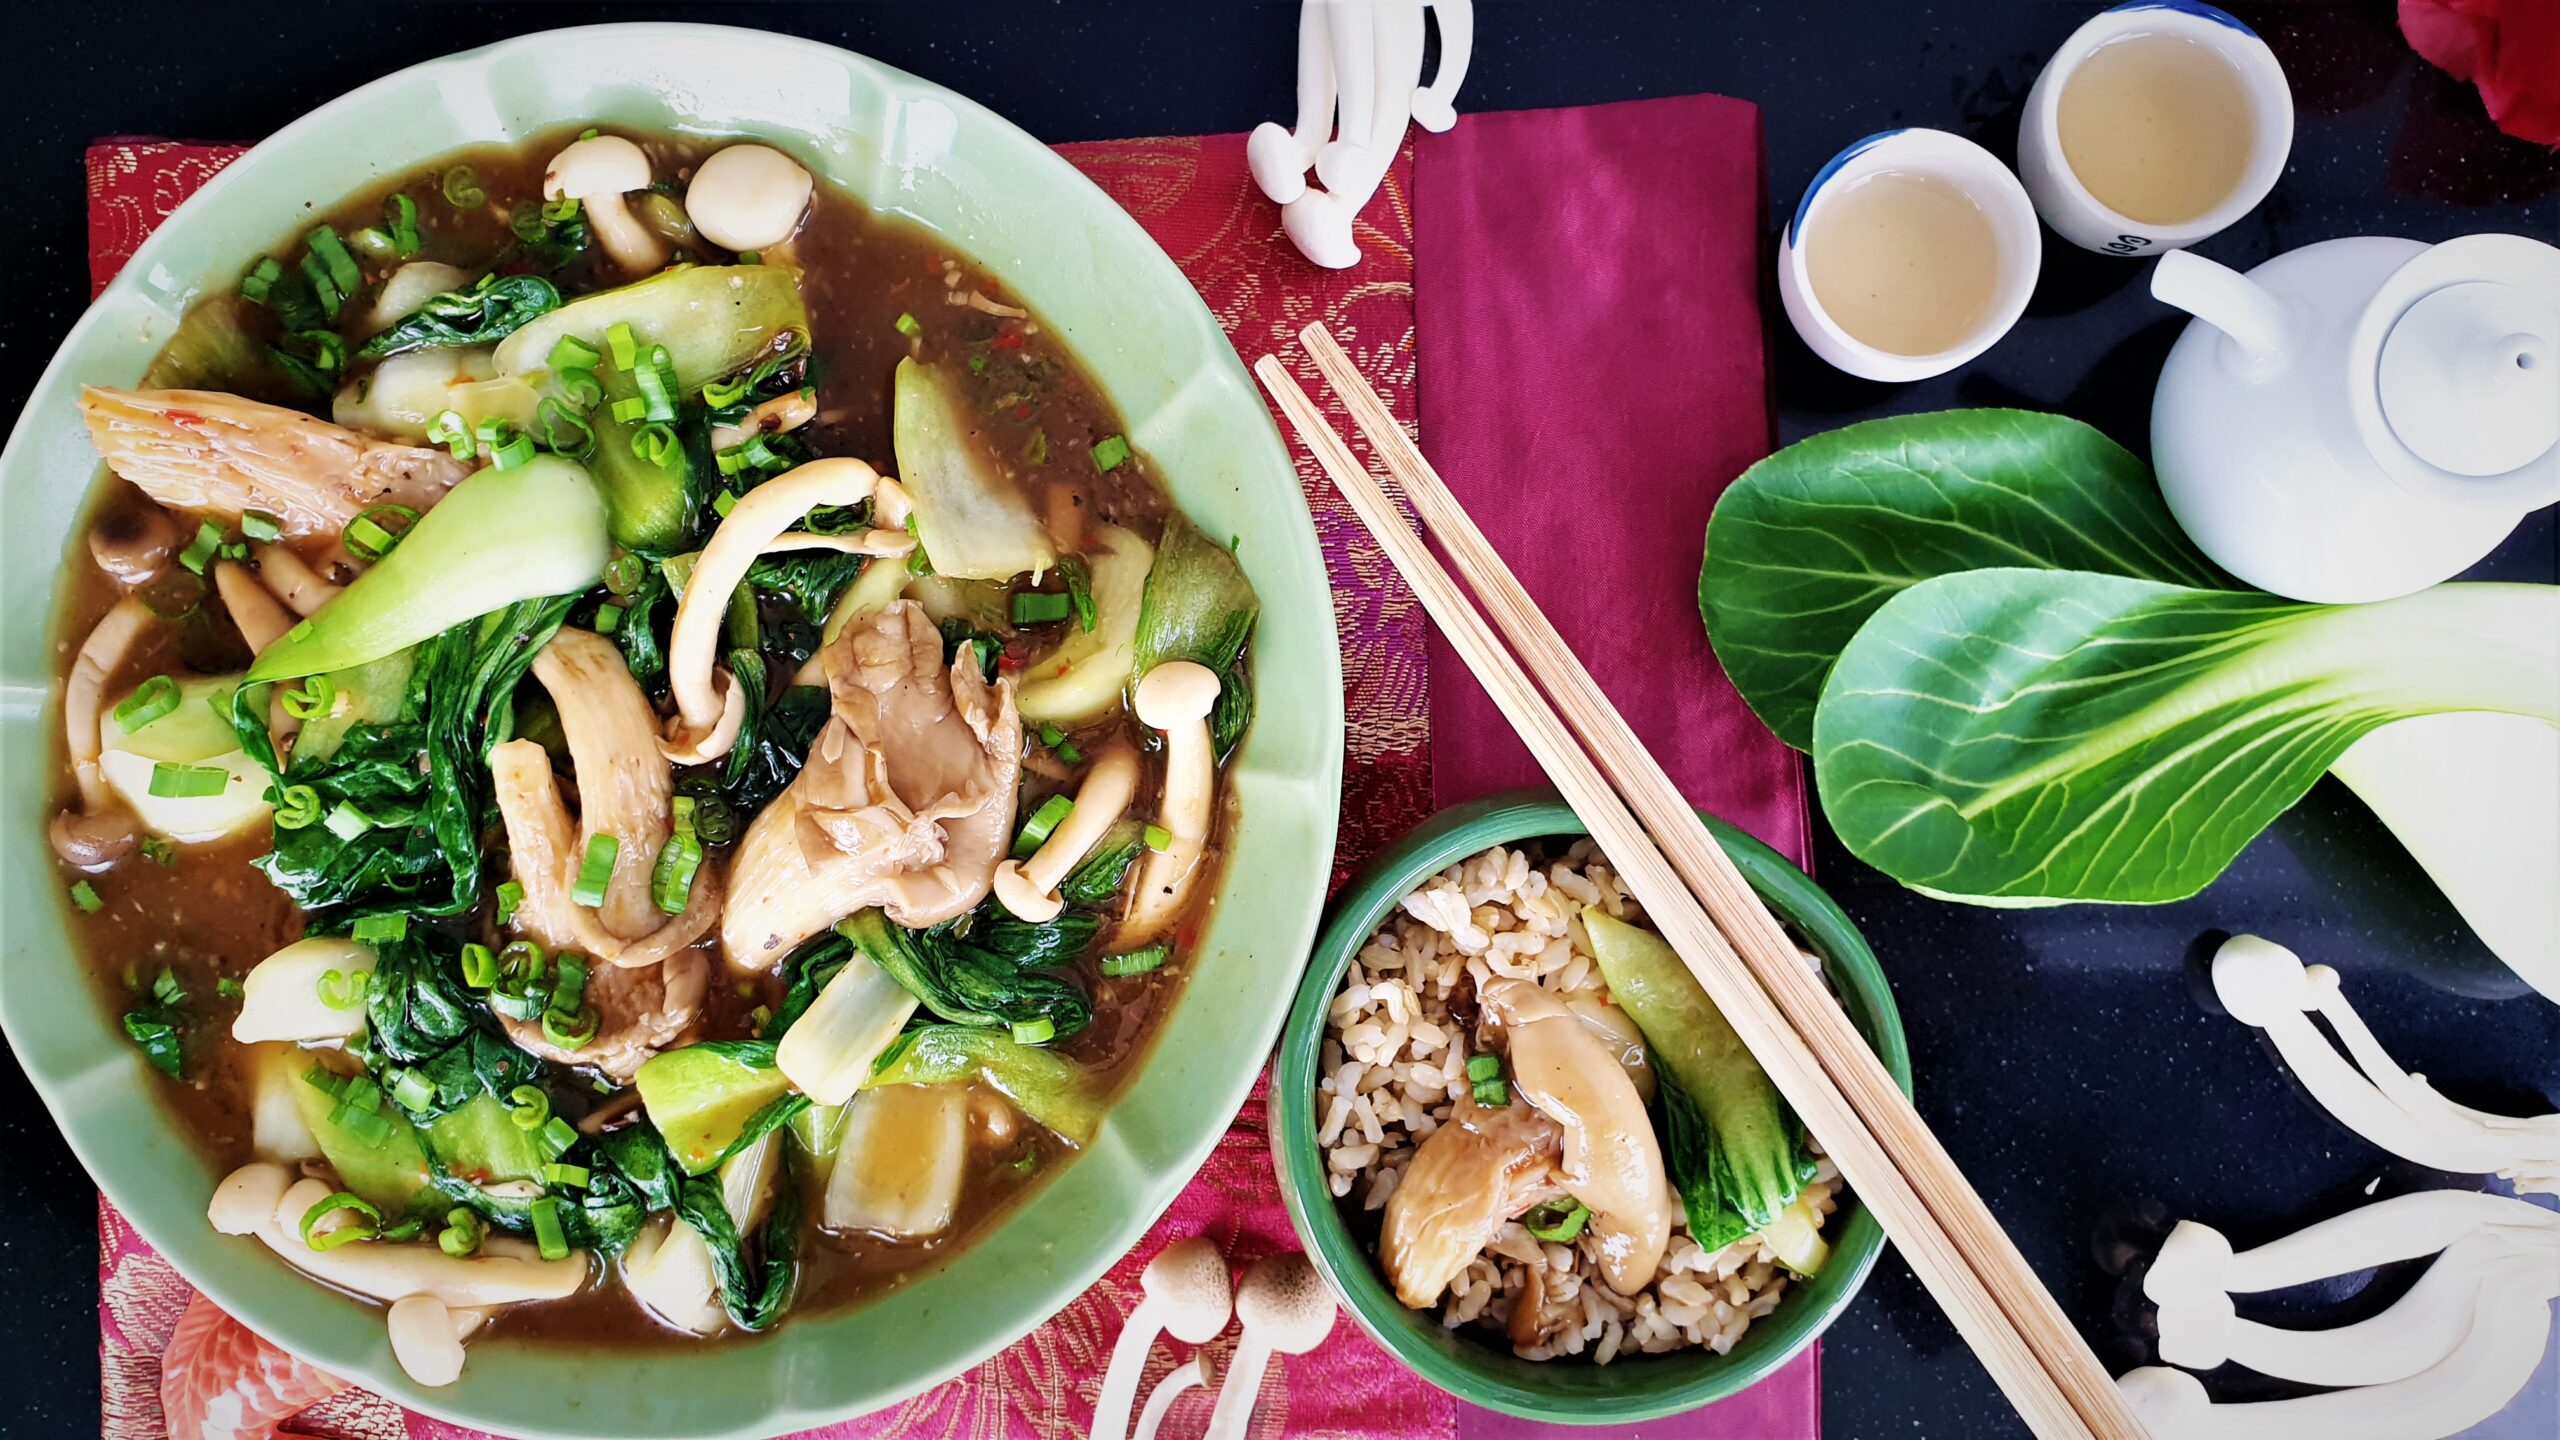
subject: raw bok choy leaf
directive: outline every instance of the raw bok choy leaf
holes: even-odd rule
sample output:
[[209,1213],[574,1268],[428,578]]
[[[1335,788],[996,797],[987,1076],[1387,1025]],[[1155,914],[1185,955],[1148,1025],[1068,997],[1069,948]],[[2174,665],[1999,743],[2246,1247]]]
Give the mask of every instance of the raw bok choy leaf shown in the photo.
[[2072,571],[1995,569],[1938,577],[1899,593],[1859,628],[1827,678],[1814,721],[1814,767],[1826,815],[1851,852],[1908,885],[1938,894],[2010,904],[2091,900],[2150,904],[2198,892],[2359,737],[2394,719],[2450,711],[2494,711],[2560,722],[2560,587],[2454,583],[2374,605],[2327,606]]

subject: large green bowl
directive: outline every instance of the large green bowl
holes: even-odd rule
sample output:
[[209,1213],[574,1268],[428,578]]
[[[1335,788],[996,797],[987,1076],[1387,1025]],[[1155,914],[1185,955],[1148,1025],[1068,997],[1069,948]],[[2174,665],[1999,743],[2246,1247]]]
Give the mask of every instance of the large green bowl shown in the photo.
[[[1569,1424],[1625,1424],[1677,1414],[1739,1392],[1773,1372],[1814,1340],[1855,1295],[1883,1247],[1882,1229],[1850,1192],[1826,1228],[1833,1256],[1817,1278],[1791,1284],[1776,1311],[1754,1323],[1727,1355],[1698,1349],[1657,1355],[1624,1354],[1606,1367],[1571,1358],[1531,1363],[1477,1334],[1450,1331],[1433,1312],[1413,1311],[1396,1301],[1366,1241],[1355,1235],[1327,1186],[1314,1106],[1325,1014],[1355,955],[1406,895],[1439,870],[1492,846],[1587,834],[1587,828],[1551,789],[1502,794],[1441,812],[1383,855],[1343,890],[1298,990],[1282,1040],[1273,1087],[1273,1150],[1287,1209],[1308,1254],[1365,1330],[1421,1377],[1466,1401],[1525,1418]],[[1895,1003],[1874,957],[1850,921],[1810,878],[1762,842],[1709,815],[1705,824],[1762,899],[1818,957],[1848,1013],[1907,1094],[1910,1087],[1909,1060]]]
[[[1228,341],[1172,262],[1100,191],[1034,139],[970,100],[864,58],[814,43],[725,28],[651,24],[554,31],[435,61],[374,82],[287,127],[219,175],[151,237],[63,343],[0,454],[0,691],[0,915],[0,1022],[74,1148],[111,1199],[183,1274],[257,1331],[327,1368],[444,1418],[516,1436],[762,1436],[816,1425],[897,1401],[989,1357],[1061,1307],[1132,1246],[1202,1162],[1259,1072],[1316,926],[1334,838],[1342,744],[1339,656],[1322,558],[1290,459]],[[771,1337],[698,1349],[630,1351],[480,1342],[454,1387],[421,1389],[392,1362],[381,1314],[298,1278],[252,1241],[215,1236],[203,1214],[215,1177],[153,1093],[159,1083],[115,1030],[71,954],[62,921],[63,888],[41,835],[52,789],[51,613],[55,580],[96,461],[73,410],[77,383],[132,384],[192,301],[296,230],[305,202],[323,204],[446,151],[577,123],[771,137],[874,206],[911,216],[996,272],[1067,336],[1204,529],[1243,536],[1240,554],[1264,604],[1256,651],[1260,715],[1233,773],[1242,811],[1235,847],[1252,859],[1229,870],[1185,996],[1094,1145],[1000,1227],[930,1276],[853,1311],[794,1319]]]

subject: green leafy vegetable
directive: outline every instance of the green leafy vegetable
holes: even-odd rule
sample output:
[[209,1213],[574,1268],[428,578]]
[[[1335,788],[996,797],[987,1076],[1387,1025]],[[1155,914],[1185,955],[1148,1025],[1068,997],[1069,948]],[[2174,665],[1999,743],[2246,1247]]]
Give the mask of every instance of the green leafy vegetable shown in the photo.
[[124,1032],[153,1068],[173,1079],[180,1077],[184,1061],[183,1018],[177,1008],[154,1001],[139,1005],[125,1012],[121,1021]]
[[2560,721],[2548,678],[2560,665],[2560,587],[2456,583],[2368,606],[2312,606],[2262,594],[2199,590],[2112,575],[1996,568],[1940,577],[1896,595],[1857,631],[1825,684],[1813,727],[1815,771],[1826,814],[1850,850],[1906,884],[1935,893],[2009,904],[2086,900],[2157,904],[2197,893],[2360,736],[2393,719],[2445,711],[2487,710]]
[[1146,848],[1144,823],[1125,819],[1115,823],[1059,887],[1062,899],[1071,906],[1100,907],[1118,895],[1128,874]]
[[1755,713],[1791,746],[1811,749],[1816,701],[1833,662],[1868,616],[1905,588],[1936,576],[1991,566],[2086,570],[2206,588],[2236,588],[2185,537],[2169,514],[2147,466],[2092,427],[2058,415],[1988,408],[1904,416],[1854,424],[1793,444],[1751,467],[1720,498],[1708,525],[1700,605],[1717,659]]
[[1233,551],[1211,539],[1178,512],[1169,516],[1148,575],[1135,638],[1133,678],[1142,677],[1157,665],[1173,659],[1196,662],[1220,674],[1221,692],[1211,717],[1214,744],[1222,757],[1233,749],[1250,723],[1252,712],[1251,683],[1241,658],[1258,618],[1259,602]]
[[776,1041],[768,1039],[747,1041],[705,1041],[650,1057],[639,1069],[635,1082],[650,1119],[666,1140],[670,1152],[686,1174],[701,1175],[787,1121],[809,1103],[807,1097],[791,1093],[791,1083],[775,1065]]
[[1050,1049],[1019,1044],[1002,1030],[942,1023],[909,1029],[880,1057],[871,1081],[872,1085],[947,1084],[977,1080],[1003,1093],[1030,1118],[1076,1146],[1088,1144],[1097,1130],[1107,1101],[1097,1075]]
[[841,923],[838,930],[938,1017],[957,1025],[1017,1025],[1046,1020],[1056,1036],[1070,1036],[1091,1022],[1091,1001],[1074,980],[1047,970],[1070,963],[1099,929],[1099,915],[1070,908],[1045,924],[1031,925],[1004,914],[1000,920],[986,915],[982,906],[972,935],[964,940],[952,924],[911,931],[891,923],[878,910],[867,910]]
[[893,385],[893,444],[899,477],[911,495],[915,529],[936,573],[957,578],[1002,581],[1019,574],[1044,572],[1056,565],[1057,555],[1047,532],[1020,489],[1005,474],[981,420],[962,395],[962,386],[950,369],[907,358],[897,364]]
[[536,318],[561,306],[560,292],[549,280],[530,274],[485,277],[473,287],[434,295],[387,329],[369,339],[357,352],[358,358],[380,358],[426,347],[492,345]]

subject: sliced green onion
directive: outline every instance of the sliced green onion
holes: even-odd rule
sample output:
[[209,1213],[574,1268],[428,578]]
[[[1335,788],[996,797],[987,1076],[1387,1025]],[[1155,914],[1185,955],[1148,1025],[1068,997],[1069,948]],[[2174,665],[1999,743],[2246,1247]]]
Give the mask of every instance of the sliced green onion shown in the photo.
[[563,1050],[577,1050],[592,1041],[600,1030],[600,1014],[590,1005],[571,1013],[555,1008],[544,1010],[541,1016],[541,1031],[549,1043]]
[[535,1139],[538,1146],[547,1152],[546,1159],[555,1160],[575,1145],[580,1138],[577,1130],[561,1117],[554,1115],[543,1123],[535,1133]]
[[375,944],[406,939],[408,929],[408,918],[405,912],[360,916],[351,927],[351,938],[362,943]]
[[164,761],[155,763],[148,785],[148,794],[160,798],[198,798],[222,794],[230,779],[230,773],[225,767],[187,765]]
[[538,212],[542,220],[550,224],[561,224],[577,217],[581,210],[581,203],[576,197],[563,196],[545,200],[540,207]]
[[145,859],[155,864],[166,866],[174,863],[176,854],[175,847],[168,841],[158,836],[143,836],[137,846]]
[[679,442],[671,426],[654,422],[643,426],[632,433],[630,442],[633,453],[649,465],[663,465],[678,448]]
[[1050,623],[1067,619],[1073,610],[1071,599],[1066,594],[1024,591],[1015,593],[1012,599],[1012,619],[1018,625]]
[[497,982],[498,968],[495,954],[487,944],[467,941],[462,947],[460,956],[462,973],[466,986],[476,990],[488,990]]
[[548,355],[546,363],[548,368],[556,372],[566,369],[593,369],[602,359],[602,352],[593,345],[574,335],[563,334],[556,341]]
[[741,378],[734,380],[714,380],[703,387],[700,393],[705,406],[715,410],[726,409],[741,403],[753,392],[752,380]]
[[208,521],[201,524],[195,537],[178,557],[181,565],[191,572],[200,575],[204,573],[207,565],[215,556],[224,538],[223,530],[212,522]]
[[1500,1057],[1490,1053],[1479,1053],[1470,1056],[1466,1063],[1466,1075],[1470,1082],[1502,1079],[1503,1069]]
[[984,374],[988,364],[988,355],[983,351],[979,351],[970,355],[968,363],[969,368],[973,374]]
[[590,837],[571,893],[574,903],[591,908],[602,906],[618,857],[620,843],[618,837],[608,833],[601,833]]
[[218,977],[216,984],[216,992],[219,997],[225,999],[240,999],[245,992],[245,987],[241,978],[230,976]]
[[507,1097],[509,1117],[519,1130],[530,1132],[540,1129],[551,1117],[551,1106],[547,1092],[536,1086],[527,1084],[514,1087]]
[[672,422],[676,417],[676,397],[678,393],[671,356],[664,345],[652,345],[647,353],[646,363],[632,369],[632,376],[645,403],[645,415],[651,422]]
[[622,605],[607,602],[599,605],[596,612],[594,628],[598,634],[610,636],[617,633],[626,611]]
[[547,1261],[562,1261],[570,1253],[560,1217],[560,1202],[555,1198],[546,1196],[534,1202],[531,1208],[532,1220],[540,1254]]
[[1012,852],[1015,859],[1029,859],[1073,809],[1073,801],[1065,794],[1054,794],[1042,803],[1019,832]]
[[154,978],[152,989],[153,998],[164,1006],[176,1007],[187,998],[187,991],[171,967],[163,965]]
[[456,208],[469,209],[479,207],[487,201],[486,192],[480,187],[476,172],[471,165],[455,165],[443,175],[440,186],[443,197]]
[[475,426],[475,434],[493,466],[501,470],[517,467],[535,458],[536,447],[531,437],[517,430],[515,426],[502,418],[492,417]]
[[1472,1086],[1472,1096],[1477,1105],[1487,1108],[1503,1108],[1510,1104],[1509,1092],[1505,1081],[1496,1079],[1477,1082]]
[[1059,561],[1059,572],[1078,620],[1080,630],[1089,633],[1096,628],[1099,618],[1098,605],[1092,593],[1090,569],[1082,558],[1068,555]]
[[249,540],[261,543],[274,543],[282,538],[282,524],[279,518],[265,512],[256,510],[246,510],[242,516],[242,531]]
[[596,440],[593,428],[585,418],[557,397],[545,396],[537,404],[536,421],[541,433],[541,446],[556,453],[581,459],[593,451]]
[[351,802],[342,801],[328,813],[322,823],[330,833],[343,841],[351,840],[374,828],[374,821]]
[[627,424],[641,422],[647,414],[648,404],[642,397],[633,396],[614,400],[610,412],[615,420]]
[[347,243],[357,252],[370,259],[380,261],[397,258],[397,244],[387,230],[375,227],[364,227],[353,232]]
[[637,342],[629,322],[616,322],[606,331],[607,346],[616,368],[628,372],[636,366],[638,359]]
[[467,1208],[456,1207],[445,1215],[444,1227],[438,1237],[439,1248],[447,1255],[457,1259],[466,1258],[478,1253],[486,1228],[477,1213]]
[[736,253],[738,264],[747,265],[761,264],[760,251],[750,250]]
[[1147,973],[1162,967],[1170,957],[1170,947],[1164,944],[1156,944],[1124,954],[1104,957],[1100,963],[1100,973],[1109,977],[1124,977]]
[[335,967],[323,971],[316,986],[319,999],[329,1008],[342,1010],[354,1008],[363,994],[363,981]]
[[544,212],[544,202],[528,198],[519,201],[510,207],[508,221],[510,230],[519,240],[529,243],[538,242],[545,238],[548,227]]
[[396,192],[386,198],[383,209],[384,228],[390,237],[395,254],[404,258],[415,256],[422,246],[418,226],[419,212],[415,201],[404,193]]
[[305,678],[299,685],[286,687],[281,693],[280,700],[282,707],[288,715],[298,720],[309,721],[327,716],[333,708],[336,697],[336,684],[328,674],[317,674]]
[[541,1173],[545,1184],[581,1189],[587,1188],[591,1180],[591,1173],[587,1167],[554,1162],[545,1164]]
[[509,925],[524,901],[525,893],[522,883],[509,879],[496,887],[496,922],[501,926]]
[[1143,841],[1147,849],[1161,853],[1171,850],[1173,838],[1169,830],[1159,824],[1151,823],[1145,826],[1143,833]]
[[433,1081],[417,1070],[402,1069],[394,1072],[391,1094],[394,1101],[406,1109],[414,1111],[426,1109],[434,1101],[436,1089]]
[[555,371],[554,378],[566,399],[579,407],[591,408],[601,401],[604,393],[602,385],[591,368],[569,368]]
[[456,460],[470,460],[476,452],[469,424],[458,410],[448,409],[439,413],[431,420],[425,435],[431,444],[445,445]]
[[342,542],[350,552],[366,562],[378,561],[389,553],[420,517],[420,511],[404,505],[385,503],[370,507],[351,520],[342,532]]
[[361,270],[334,228],[325,223],[310,231],[305,242],[327,269],[332,283],[342,295],[352,296],[362,285]]
[[254,303],[265,303],[275,283],[282,278],[282,265],[272,256],[263,257],[242,276],[238,286],[240,295]]
[[1578,1200],[1566,1201],[1551,1201],[1533,1208],[1521,1217],[1522,1226],[1534,1237],[1546,1243],[1570,1244],[1578,1238],[1591,1215],[1589,1208]]
[[319,821],[321,816],[317,791],[306,783],[283,786],[277,795],[274,822],[279,829],[299,830]]
[[309,286],[326,319],[334,321],[339,313],[343,296],[334,282],[326,262],[315,252],[305,252],[296,266]]
[[180,695],[175,681],[165,673],[148,678],[129,696],[115,707],[113,713],[116,723],[127,732],[136,731],[175,711],[180,703]]
[[663,914],[681,914],[689,905],[692,886],[703,859],[703,847],[695,827],[695,800],[687,795],[674,798],[674,825],[670,837],[661,850],[653,870],[652,881],[653,901]]
[[1114,434],[1094,443],[1091,450],[1092,459],[1099,470],[1109,472],[1128,459],[1132,451],[1124,436]]
[[589,968],[584,957],[573,952],[562,952],[556,958],[556,981],[551,994],[551,1007],[567,1015],[580,1009]]
[[[325,1197],[306,1210],[299,1224],[300,1237],[309,1248],[318,1251],[327,1251],[352,1242],[373,1239],[381,1230],[382,1212],[370,1202],[351,1192],[339,1191]],[[327,1216],[342,1210],[353,1212],[358,1221],[315,1236],[315,1229]]]
[[1012,1038],[1018,1043],[1028,1045],[1046,1044],[1054,1037],[1055,1029],[1053,1021],[1044,1015],[1031,1020],[1015,1022],[1012,1026]]
[[627,597],[635,593],[646,578],[647,563],[638,555],[625,551],[616,554],[604,569],[602,579],[608,592],[618,597]]
[[922,326],[912,313],[902,312],[893,323],[896,330],[901,334],[911,338],[920,337]]

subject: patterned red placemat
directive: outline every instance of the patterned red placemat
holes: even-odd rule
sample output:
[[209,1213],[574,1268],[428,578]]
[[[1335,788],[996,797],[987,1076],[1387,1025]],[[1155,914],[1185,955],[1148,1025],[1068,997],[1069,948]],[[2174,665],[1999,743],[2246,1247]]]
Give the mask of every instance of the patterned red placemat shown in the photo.
[[[1315,269],[1291,250],[1245,170],[1241,135],[1131,140],[1062,146],[1059,150],[1131,212],[1184,271],[1245,356],[1287,348],[1297,327],[1320,319],[1347,343],[1409,427],[1414,369],[1408,149],[1362,223],[1363,263],[1342,273]],[[1138,1293],[1141,1264],[1171,1239],[1209,1233],[1237,1266],[1272,1251],[1295,1248],[1266,1147],[1260,1086],[1227,1135],[1151,1235],[1093,1288],[1015,1346],[968,1374],[893,1408],[812,1433],[835,1440],[894,1435],[989,1440],[1081,1434],[1088,1424],[1109,1345]],[[1429,811],[1425,621],[1413,597],[1312,461],[1297,461],[1326,555],[1343,644],[1348,742],[1336,883]],[[1271,1367],[1253,1431],[1257,1436],[1450,1437],[1456,1429],[1454,1402],[1405,1372],[1345,1319],[1323,1348]],[[192,1290],[102,1199],[100,1273],[105,1435],[112,1440],[162,1440],[170,1433],[160,1407],[160,1358]],[[92,278],[102,288],[157,223],[242,150],[159,140],[110,140],[88,151]],[[296,1427],[331,1440],[464,1440],[479,1433],[418,1416],[359,1388],[309,1410]],[[1171,1434],[1204,1424],[1208,1400],[1195,1391],[1176,1408]],[[1189,1350],[1160,1346],[1151,1379]]]

